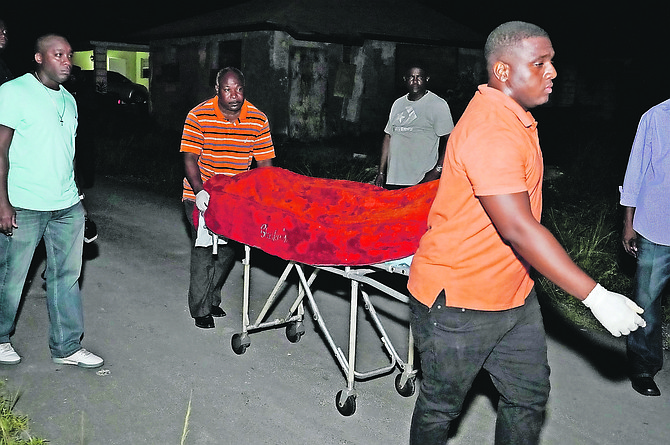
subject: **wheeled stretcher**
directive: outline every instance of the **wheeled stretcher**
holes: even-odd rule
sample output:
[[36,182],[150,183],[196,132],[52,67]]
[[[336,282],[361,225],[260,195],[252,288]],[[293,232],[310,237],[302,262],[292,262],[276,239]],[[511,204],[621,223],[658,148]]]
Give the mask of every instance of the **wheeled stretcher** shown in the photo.
[[[407,303],[408,295],[380,282],[378,275],[393,274],[408,275],[410,259],[426,226],[427,213],[436,191],[437,183],[429,183],[397,191],[389,191],[368,184],[306,177],[278,168],[255,169],[231,178],[218,175],[206,182],[205,189],[212,195],[203,221],[215,237],[222,236],[245,244],[242,331],[233,335],[231,345],[235,353],[242,355],[251,344],[249,333],[284,326],[289,341],[298,342],[305,332],[304,324],[305,302],[346,378],[346,388],[336,394],[336,406],[341,415],[352,415],[356,409],[355,381],[389,374],[397,368],[402,372],[396,376],[395,387],[400,395],[408,397],[414,393],[416,375],[412,334],[409,329],[407,358],[401,358],[391,341],[365,288],[370,287],[401,303]],[[326,324],[313,293],[313,285],[317,277],[325,273],[339,275],[350,282],[349,325],[347,352],[337,345]],[[252,246],[289,261],[252,324],[250,318],[251,252]],[[388,357],[388,364],[366,371],[356,370],[359,304],[365,309]],[[298,292],[284,317],[268,319],[293,271],[298,279]],[[214,250],[219,243],[215,239]]]

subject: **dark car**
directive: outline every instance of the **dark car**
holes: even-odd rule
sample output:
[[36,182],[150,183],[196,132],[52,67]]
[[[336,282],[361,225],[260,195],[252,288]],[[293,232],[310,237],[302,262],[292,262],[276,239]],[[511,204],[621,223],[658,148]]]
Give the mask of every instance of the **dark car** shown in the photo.
[[82,96],[93,92],[102,94],[108,99],[119,104],[147,104],[149,99],[149,93],[146,87],[140,84],[135,83],[121,74],[113,71],[107,71],[107,83],[106,88],[101,84],[96,84],[95,72],[91,70],[82,70],[74,69],[70,81],[70,85],[66,85],[74,90],[75,95]]

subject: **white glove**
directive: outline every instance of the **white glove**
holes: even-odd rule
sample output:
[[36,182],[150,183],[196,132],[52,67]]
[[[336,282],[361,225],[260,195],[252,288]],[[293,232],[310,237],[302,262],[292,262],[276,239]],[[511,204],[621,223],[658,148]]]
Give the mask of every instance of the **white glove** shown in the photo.
[[620,294],[608,291],[599,284],[596,286],[582,302],[588,307],[596,318],[613,336],[618,337],[622,335],[626,335],[640,327],[645,327],[647,322],[638,315],[643,313],[643,309],[638,306],[631,300]]
[[206,191],[202,190],[196,194],[196,206],[199,210],[199,211],[204,213],[207,209],[210,198],[210,194]]

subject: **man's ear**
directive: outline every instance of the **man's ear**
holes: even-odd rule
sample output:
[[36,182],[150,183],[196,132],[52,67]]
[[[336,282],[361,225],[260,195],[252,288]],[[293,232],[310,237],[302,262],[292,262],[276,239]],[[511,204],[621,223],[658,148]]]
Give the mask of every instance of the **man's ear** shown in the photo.
[[42,57],[41,53],[37,52],[34,56],[34,59],[36,63],[41,64],[42,62]]
[[509,65],[501,61],[496,61],[493,66],[492,72],[498,81],[502,82],[506,82],[509,76]]

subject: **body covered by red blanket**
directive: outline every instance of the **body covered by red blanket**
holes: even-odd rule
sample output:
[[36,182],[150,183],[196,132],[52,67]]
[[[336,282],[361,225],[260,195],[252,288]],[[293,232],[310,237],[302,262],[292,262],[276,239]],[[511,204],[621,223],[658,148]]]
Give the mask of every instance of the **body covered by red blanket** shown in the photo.
[[284,259],[314,265],[358,265],[373,264],[406,257],[415,253],[420,239],[427,227],[427,215],[437,190],[438,180],[400,190],[389,191],[373,185],[349,181],[307,177],[276,167],[254,169],[233,177],[216,175],[204,184],[211,197],[208,208],[204,216],[207,227],[216,234],[257,248]]

